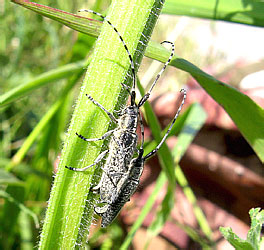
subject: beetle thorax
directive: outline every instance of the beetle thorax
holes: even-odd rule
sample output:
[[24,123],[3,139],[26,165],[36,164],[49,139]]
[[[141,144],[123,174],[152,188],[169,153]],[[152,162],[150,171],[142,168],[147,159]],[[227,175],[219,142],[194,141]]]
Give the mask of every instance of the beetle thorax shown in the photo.
[[138,108],[135,106],[129,106],[124,109],[120,118],[119,119],[118,126],[123,129],[127,130],[131,132],[136,132],[136,130],[138,122]]

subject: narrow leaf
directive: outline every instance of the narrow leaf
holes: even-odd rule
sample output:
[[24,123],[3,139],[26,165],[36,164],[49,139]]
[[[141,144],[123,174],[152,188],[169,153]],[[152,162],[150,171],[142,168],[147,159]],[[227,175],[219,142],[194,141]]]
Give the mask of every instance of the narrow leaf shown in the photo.
[[[201,129],[204,124],[206,120],[207,116],[205,112],[202,107],[198,104],[193,104],[188,117],[185,122],[185,125],[182,132],[178,137],[177,144],[173,150],[173,156],[175,160],[175,164],[179,164],[178,163],[183,155],[183,154],[187,149],[200,129]],[[176,180],[182,188],[185,195],[188,200],[193,207],[194,213],[200,227],[206,236],[211,239],[212,232],[206,218],[203,213],[200,207],[198,206],[195,195],[190,187],[186,178],[184,174],[179,165],[177,165],[175,171]]]
[[[8,200],[8,201],[16,206],[22,211],[28,215],[33,218],[36,228],[39,228],[39,222],[37,217],[35,213],[34,213],[19,201],[14,198],[13,196],[6,192],[2,190],[0,190],[0,197],[3,197]],[[18,192],[17,192],[18,194],[20,193]]]
[[14,88],[0,96],[0,106],[2,106],[8,104],[17,100],[31,93],[32,91],[37,89],[43,86],[45,86],[53,82],[54,81],[66,78],[72,75],[81,71],[87,65],[87,61],[79,61],[79,62],[68,64],[66,65],[42,74],[37,77],[18,86]]
[[[89,34],[96,37],[99,35],[102,22],[95,20],[90,19],[74,14],[70,13],[50,7],[25,0],[10,0],[13,2],[42,15],[49,18],[57,21],[73,29],[83,33]],[[89,22],[86,21],[88,20]]]
[[203,18],[211,19],[216,20],[222,20],[232,22],[240,23],[264,27],[264,15],[263,17],[264,9],[264,1],[250,1],[246,2],[239,0],[221,0],[217,1],[205,0],[167,0],[165,3],[164,8],[162,13],[166,14],[181,15]]
[[[196,80],[207,92],[210,96],[222,106],[229,115],[250,145],[254,150],[262,162],[264,162],[264,110],[246,95],[240,92],[234,88],[214,78],[201,70],[190,62],[180,58],[175,58],[170,65],[190,73]],[[169,55],[169,51],[159,45],[159,49],[156,44],[151,44],[147,49],[149,57],[165,62]],[[162,51],[167,51],[167,53],[162,53]]]
[[23,182],[16,178],[13,174],[8,172],[5,170],[1,168],[0,169],[0,185],[19,185],[19,186],[23,185]]

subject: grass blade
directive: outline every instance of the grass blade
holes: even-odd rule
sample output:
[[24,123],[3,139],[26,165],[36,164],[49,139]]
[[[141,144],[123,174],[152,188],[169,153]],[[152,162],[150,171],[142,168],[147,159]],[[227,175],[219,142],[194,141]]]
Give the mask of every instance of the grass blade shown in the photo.
[[264,3],[261,1],[249,1],[245,4],[242,0],[231,0],[233,1],[225,0],[217,1],[205,0],[201,1],[185,0],[167,0],[164,6],[162,13],[167,14],[180,15],[196,17],[205,18],[215,20],[221,20],[263,27],[264,25],[264,19],[263,15],[264,11]]
[[[264,161],[264,110],[246,95],[240,92],[234,88],[212,77],[191,63],[181,58],[175,58],[170,65],[190,73],[194,78],[205,90],[212,98],[222,106],[229,115],[258,156],[263,163]],[[151,44],[147,49],[148,54],[151,58],[160,60],[161,62],[165,62],[171,52],[163,53],[167,50],[160,45],[155,45]]]
[[64,66],[62,66],[54,70],[44,73],[37,77],[29,81],[14,88],[0,96],[0,107],[4,105],[6,105],[19,99],[29,94],[33,91],[40,87],[45,86],[53,82],[54,81],[69,77],[73,74],[80,72],[83,68],[87,66],[87,62],[85,61],[79,61],[79,62],[68,64]]

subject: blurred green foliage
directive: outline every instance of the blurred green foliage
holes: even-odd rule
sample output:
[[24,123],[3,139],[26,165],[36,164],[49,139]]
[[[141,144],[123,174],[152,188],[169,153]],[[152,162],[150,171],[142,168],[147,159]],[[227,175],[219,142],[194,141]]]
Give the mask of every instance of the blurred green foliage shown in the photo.
[[[56,162],[62,148],[63,137],[71,117],[72,107],[78,93],[83,72],[78,72],[70,77],[53,82],[47,86],[34,91],[34,93],[11,104],[1,107],[0,150],[0,249],[32,249],[37,243],[39,236],[37,217],[39,221],[43,220],[54,172],[56,168]],[[57,22],[48,19],[14,4],[7,0],[2,0],[0,4],[0,26],[1,30],[0,39],[0,95],[44,73],[70,63],[76,62],[84,59],[94,44],[95,38],[75,32]],[[65,87],[74,86],[63,96],[55,113],[38,136],[37,140],[27,153],[22,162],[16,162],[15,155],[44,115],[50,111]],[[125,237],[125,233],[115,221],[108,229],[96,232],[90,240],[90,248],[100,247],[100,239],[107,237],[102,246],[109,249],[115,246],[117,250]],[[93,6],[87,2],[82,1],[42,0],[41,4],[60,9],[68,12],[75,13],[80,9],[85,7],[100,12],[106,9],[110,1],[96,0]],[[4,171],[12,168],[12,172]]]
[[[65,131],[69,122],[72,106],[78,91],[72,91],[65,97],[56,113],[38,136],[37,140],[26,155],[22,164],[17,165],[12,158],[41,119],[57,100],[59,95],[69,82],[78,89],[80,86],[82,71],[71,77],[54,82],[47,87],[43,87],[28,96],[1,108],[0,149],[0,161],[1,171],[0,194],[0,249],[31,249],[38,241],[39,233],[32,219],[28,216],[27,211],[22,211],[20,205],[24,204],[42,220],[49,196],[56,160],[60,152]],[[95,38],[75,32],[62,25],[23,8],[8,1],[4,0],[0,5],[1,30],[0,41],[0,95],[44,73],[57,68],[63,65],[84,59],[93,45]],[[83,1],[58,1],[45,0],[40,3],[74,13],[83,7]],[[12,172],[7,176],[3,169],[12,165]],[[11,198],[5,200],[6,196]],[[30,241],[27,243],[22,241]]]

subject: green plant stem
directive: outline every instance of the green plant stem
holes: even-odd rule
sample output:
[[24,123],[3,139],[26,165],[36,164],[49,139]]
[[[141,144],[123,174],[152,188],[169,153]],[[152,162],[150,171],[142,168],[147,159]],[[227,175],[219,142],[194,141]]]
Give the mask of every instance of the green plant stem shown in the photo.
[[[87,143],[79,139],[75,134],[77,132],[89,138],[96,138],[101,136],[108,130],[109,124],[109,118],[101,110],[88,100],[85,94],[87,93],[104,106],[108,111],[113,112],[114,108],[125,103],[126,99],[125,95],[119,98],[122,87],[121,82],[123,82],[130,67],[130,63],[125,50],[117,35],[107,23],[103,25],[101,33],[96,44],[92,60],[88,69],[78,101],[75,109],[62,154],[58,172],[53,186],[39,245],[40,249],[71,249],[78,245],[83,243],[87,238],[88,231],[93,217],[93,194],[89,194],[90,189],[93,176],[94,168],[90,169],[84,173],[78,173],[67,170],[65,166],[73,166],[77,168],[82,168],[93,163],[101,149],[102,142],[91,143]],[[147,0],[124,0],[122,1],[113,1],[108,13],[108,17],[122,35],[128,46],[135,62],[139,63],[161,8],[161,1]],[[133,51],[138,51],[137,56]]]

